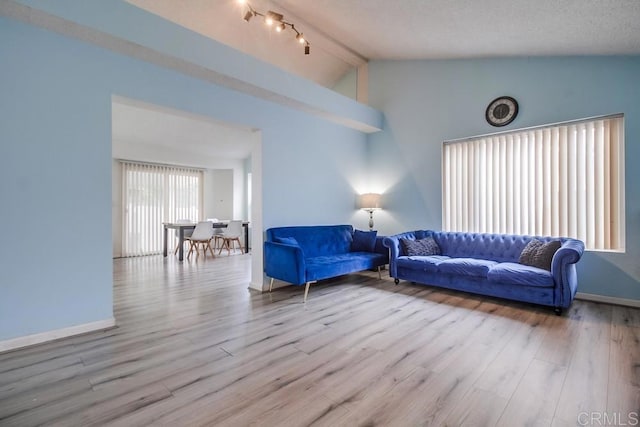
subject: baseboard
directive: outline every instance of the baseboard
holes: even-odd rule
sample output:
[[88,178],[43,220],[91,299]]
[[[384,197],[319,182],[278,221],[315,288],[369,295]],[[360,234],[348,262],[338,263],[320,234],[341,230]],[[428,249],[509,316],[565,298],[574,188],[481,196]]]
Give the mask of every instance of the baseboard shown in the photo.
[[266,289],[268,289],[268,285],[263,284],[265,283],[255,282],[250,282],[248,287],[249,289],[257,291],[262,292]]
[[605,303],[636,308],[640,308],[640,300],[627,299],[593,294],[584,293],[578,292],[575,296],[576,299],[584,300],[588,301]]
[[43,343],[71,336],[110,328],[115,326],[115,318],[112,317],[107,319],[102,320],[69,327],[41,333],[14,338],[0,342],[0,353],[25,347]]

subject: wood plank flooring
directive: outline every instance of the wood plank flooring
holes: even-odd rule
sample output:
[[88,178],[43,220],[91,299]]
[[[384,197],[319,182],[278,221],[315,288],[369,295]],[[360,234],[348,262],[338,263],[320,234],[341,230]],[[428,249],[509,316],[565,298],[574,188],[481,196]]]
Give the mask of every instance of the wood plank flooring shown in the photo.
[[0,354],[0,426],[60,425],[169,426],[529,426],[605,425],[591,422],[593,413],[630,424],[640,411],[640,310],[578,301],[560,318],[549,309],[402,282],[396,287],[388,277],[378,281],[376,272],[363,272],[312,285],[307,304],[302,303],[303,287],[289,287],[262,294],[248,290],[250,254],[185,261],[182,265],[172,256],[114,260],[114,295],[116,328]]

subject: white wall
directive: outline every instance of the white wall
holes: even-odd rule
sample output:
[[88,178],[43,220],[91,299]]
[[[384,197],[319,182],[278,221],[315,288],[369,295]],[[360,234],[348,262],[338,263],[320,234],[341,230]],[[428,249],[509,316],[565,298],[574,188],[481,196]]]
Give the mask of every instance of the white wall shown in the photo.
[[[112,140],[112,234],[113,242],[112,247],[113,257],[121,257],[122,233],[122,193],[121,168],[118,159],[167,164],[200,168],[204,168],[203,197],[203,204],[204,210],[202,219],[210,218],[229,219],[247,219],[246,206],[246,178],[245,169],[246,159],[238,160],[207,156],[201,153],[188,152],[167,147],[141,143]],[[257,135],[248,131],[246,137],[253,141],[257,140]]]
[[208,172],[210,179],[205,183],[206,193],[205,199],[209,202],[205,204],[206,218],[233,219],[234,215],[234,194],[237,194],[234,190],[234,170],[230,169],[215,169]]

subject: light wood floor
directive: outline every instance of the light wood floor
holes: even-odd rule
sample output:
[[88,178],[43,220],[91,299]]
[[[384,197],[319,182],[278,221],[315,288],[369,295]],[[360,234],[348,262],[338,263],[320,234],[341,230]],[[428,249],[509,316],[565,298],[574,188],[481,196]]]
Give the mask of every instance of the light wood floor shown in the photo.
[[548,309],[403,283],[396,287],[388,277],[379,282],[376,272],[366,272],[312,285],[307,305],[301,303],[303,287],[287,287],[264,295],[247,290],[250,254],[186,261],[182,266],[173,258],[152,257],[114,261],[114,291],[116,328],[0,355],[0,426],[60,425],[65,426],[115,425],[316,426],[495,426],[551,426],[584,425],[586,413],[614,413],[623,419],[640,411],[640,310],[576,301],[564,317],[557,317]]

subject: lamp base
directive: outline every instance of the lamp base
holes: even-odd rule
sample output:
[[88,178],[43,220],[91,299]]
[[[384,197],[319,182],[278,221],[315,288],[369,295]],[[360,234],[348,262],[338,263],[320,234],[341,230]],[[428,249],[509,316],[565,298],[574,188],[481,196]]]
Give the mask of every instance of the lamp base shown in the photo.
[[374,226],[373,215],[374,210],[368,210],[369,214],[369,230],[372,231]]

